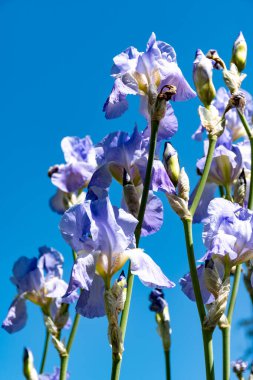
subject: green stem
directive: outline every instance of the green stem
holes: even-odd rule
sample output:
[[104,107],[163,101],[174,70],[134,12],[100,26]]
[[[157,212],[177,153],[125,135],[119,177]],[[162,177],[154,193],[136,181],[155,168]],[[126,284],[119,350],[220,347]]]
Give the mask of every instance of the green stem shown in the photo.
[[[77,330],[80,318],[80,314],[76,313],[70,333],[68,341],[66,347],[67,355],[61,357],[61,361],[60,378],[59,380],[66,380],[66,376],[67,372],[69,357],[70,353],[73,343]],[[77,256],[75,251],[73,250],[72,249],[73,258],[74,262],[76,260]]]
[[[202,298],[198,278],[195,260],[193,241],[192,234],[192,220],[183,220],[184,229],[188,260],[189,264],[192,282],[200,321],[202,327],[206,314],[205,309]],[[206,330],[202,328],[202,334],[204,349],[205,358],[206,374],[206,380],[215,380],[214,367],[213,351],[212,338],[212,331]]]
[[42,374],[44,370],[47,354],[49,345],[50,335],[50,334],[46,328],[46,333],[44,346],[42,360],[41,359],[41,364],[39,373]]
[[[151,179],[154,158],[155,154],[157,138],[158,129],[159,123],[156,121],[152,121],[151,128],[151,133],[148,159],[145,178],[144,183],[140,207],[138,215],[138,224],[135,231],[136,246],[138,248],[141,234],[141,230],[145,212],[149,191]],[[132,293],[134,281],[134,275],[131,274],[130,265],[129,265],[127,279],[127,294],[124,309],[121,316],[120,326],[122,333],[122,341],[124,345],[124,343],[129,313]],[[122,360],[122,359],[115,361],[113,359],[112,366],[111,380],[118,380],[120,376],[120,372]]]
[[170,350],[166,351],[164,351],[165,358],[166,374],[166,380],[171,380],[171,376],[170,361]]
[[[251,166],[253,162],[253,136],[252,132],[244,115],[240,110],[237,110],[238,113],[241,121],[244,127],[250,142],[251,150]],[[253,208],[253,181],[252,168],[251,167],[250,189],[249,194],[248,205],[248,207],[251,211]]]
[[70,353],[72,346],[77,330],[80,318],[80,314],[76,313],[72,327],[68,341],[66,349],[67,349],[68,354]]
[[241,271],[241,264],[237,265],[235,273],[233,285],[230,299],[228,309],[227,318],[229,326],[226,327],[222,329],[223,351],[223,380],[229,380],[230,378],[230,342],[231,326],[234,309],[237,295],[240,281]]
[[210,136],[209,134],[209,144],[207,156],[204,169],[197,190],[195,197],[192,204],[190,208],[190,211],[193,217],[199,203],[206,183],[210,169],[215,148],[217,140],[217,136]]
[[227,328],[222,329],[222,338],[223,356],[223,380],[229,380],[230,378],[230,326],[226,327]]
[[60,380],[65,380],[66,378],[67,371],[68,365],[69,356],[68,355],[66,356],[62,356],[61,359],[60,377]]
[[225,186],[226,194],[225,198],[230,201],[232,202],[233,200],[231,193],[231,190],[230,185],[227,185]]

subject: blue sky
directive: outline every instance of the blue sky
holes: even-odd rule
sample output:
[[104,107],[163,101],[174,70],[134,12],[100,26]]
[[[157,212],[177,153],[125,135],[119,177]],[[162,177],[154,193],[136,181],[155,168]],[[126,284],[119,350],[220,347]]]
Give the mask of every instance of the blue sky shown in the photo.
[[[211,48],[216,48],[225,60],[229,61],[233,42],[240,30],[244,33],[249,48],[247,72],[248,76],[244,88],[253,93],[253,55],[252,22],[253,4],[250,0],[224,1],[218,4],[193,1],[168,2],[134,1],[120,2],[48,0],[34,1],[0,0],[0,71],[1,179],[1,302],[0,316],[2,321],[15,294],[15,289],[9,280],[13,263],[20,255],[36,256],[38,247],[45,244],[55,247],[65,255],[65,279],[69,277],[72,259],[70,250],[61,237],[58,229],[59,217],[51,212],[48,206],[48,200],[55,190],[47,177],[47,170],[50,165],[63,162],[60,141],[65,136],[82,136],[89,134],[95,143],[108,133],[119,129],[131,132],[136,121],[140,129],[145,128],[145,122],[138,112],[138,100],[133,98],[130,103],[130,110],[122,118],[107,122],[101,110],[112,85],[112,80],[109,75],[113,56],[132,44],[142,51],[152,31],[156,33],[158,38],[171,44],[176,50],[179,64],[187,79],[192,85],[192,64],[196,49],[200,48],[205,52]],[[161,343],[155,329],[154,315],[148,310],[148,290],[136,279],[127,334],[121,380],[164,379],[164,364]],[[165,293],[170,307],[172,330],[172,373],[175,380],[203,380],[204,369],[200,330],[195,304],[186,299],[178,287]],[[96,380],[109,378],[111,353],[107,340],[107,323],[104,319],[82,320],[72,351],[69,368],[72,379]],[[170,279],[176,282],[188,269],[181,222],[173,215],[164,198],[165,214],[163,229],[154,236],[142,240],[141,245],[162,267]],[[41,314],[33,305],[29,305],[29,320],[25,329],[12,336],[0,330],[0,378],[21,379],[21,360],[23,347],[27,346],[32,349],[37,367],[40,362],[44,332]],[[173,104],[179,123],[179,130],[173,141],[179,152],[181,165],[185,166],[193,187],[196,183],[195,162],[202,154],[202,146],[191,140],[191,135],[198,125],[197,108],[200,102],[196,99],[190,102]],[[241,285],[233,324],[232,359],[240,357],[249,343],[238,321],[253,315],[247,295]],[[215,334],[215,351],[217,379],[221,379],[221,337],[218,330]],[[201,227],[197,226],[194,231],[197,258],[202,256]],[[58,365],[58,357],[51,346],[46,368],[50,372],[54,365]],[[114,204],[119,200],[117,187],[110,195]],[[217,89],[222,82],[220,73],[215,73]]]

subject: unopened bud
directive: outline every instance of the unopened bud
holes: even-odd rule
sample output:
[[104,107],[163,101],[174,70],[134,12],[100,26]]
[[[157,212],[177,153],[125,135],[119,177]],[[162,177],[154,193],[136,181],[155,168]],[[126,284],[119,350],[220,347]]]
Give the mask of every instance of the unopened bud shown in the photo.
[[126,170],[124,168],[123,177],[123,189],[124,197],[129,213],[133,215],[133,216],[137,218],[139,211],[139,197],[136,188],[132,182],[131,183],[130,177]]
[[193,78],[196,89],[199,97],[202,102],[205,106],[209,106],[214,98],[215,98],[216,92],[212,79],[213,71],[213,66],[211,60],[206,57],[200,49],[198,49],[195,58],[193,66]]
[[234,108],[238,109],[243,113],[245,108],[246,102],[245,94],[241,91],[236,91],[238,92],[234,92],[231,96],[230,99],[226,108],[226,112],[231,109]]
[[24,348],[23,359],[23,371],[24,375],[27,380],[38,380],[38,375],[35,368],[34,367],[34,361],[32,352],[28,349],[26,348]]
[[207,58],[212,60],[213,62],[214,60],[214,67],[217,69],[225,69],[226,67],[225,63],[224,62],[219,55],[217,51],[218,50],[210,49],[206,55]]
[[234,43],[232,53],[231,63],[234,63],[237,67],[239,72],[243,71],[245,67],[246,63],[247,55],[247,45],[244,37],[241,31]]
[[169,101],[176,93],[176,87],[172,85],[167,85],[163,86],[160,92],[157,97],[156,101],[154,105],[154,109],[152,113],[152,120],[158,122],[158,124],[165,115],[167,107],[166,106],[167,101]]
[[172,144],[168,142],[165,142],[163,156],[163,163],[167,173],[176,188],[177,185],[180,172],[180,168],[177,151],[173,148]]
[[188,202],[189,198],[190,189],[190,185],[188,176],[186,173],[184,168],[182,168],[179,175],[178,182],[178,196],[187,202]]
[[248,366],[248,363],[240,359],[236,360],[236,361],[231,363],[233,371],[237,376],[241,376],[246,370]]
[[244,202],[246,194],[246,179],[244,169],[243,169],[240,175],[235,184],[234,193],[234,201],[242,206],[244,205]]

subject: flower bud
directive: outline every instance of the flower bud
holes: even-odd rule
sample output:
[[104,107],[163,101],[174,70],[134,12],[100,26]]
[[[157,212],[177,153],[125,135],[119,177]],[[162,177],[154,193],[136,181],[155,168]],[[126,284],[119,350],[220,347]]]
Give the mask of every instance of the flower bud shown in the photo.
[[178,182],[178,196],[187,202],[188,202],[189,199],[190,187],[188,175],[186,173],[184,168],[182,168],[179,175]]
[[[152,120],[158,122],[158,124],[165,115],[166,111],[166,104],[176,93],[176,87],[172,85],[166,85],[164,86],[163,86],[160,92],[157,96],[155,103],[153,107],[152,118]],[[166,89],[166,91],[163,90]]]
[[167,173],[176,188],[177,185],[180,172],[180,168],[177,151],[173,148],[172,144],[168,142],[165,142],[163,156],[163,163]]
[[234,63],[237,67],[239,72],[243,71],[245,67],[246,63],[247,55],[247,45],[244,37],[242,33],[241,31],[234,43],[232,51],[232,54],[231,63]]
[[244,202],[246,194],[246,179],[244,169],[243,169],[235,184],[234,191],[234,201],[242,206],[244,205]]
[[209,106],[216,95],[216,91],[212,81],[213,69],[212,61],[206,57],[200,49],[198,49],[195,58],[193,66],[193,78],[196,89],[199,97],[202,102],[205,106]]
[[33,354],[32,353],[29,349],[25,348],[24,347],[23,360],[23,371],[24,375],[27,380],[38,380],[38,375],[34,366]]
[[123,189],[124,197],[129,213],[133,215],[133,216],[137,218],[138,217],[139,209],[139,197],[136,188],[132,182],[131,183],[130,177],[126,170],[124,168],[123,177]]
[[248,365],[248,363],[240,359],[237,360],[231,363],[233,371],[237,376],[241,376],[246,369],[247,369]]

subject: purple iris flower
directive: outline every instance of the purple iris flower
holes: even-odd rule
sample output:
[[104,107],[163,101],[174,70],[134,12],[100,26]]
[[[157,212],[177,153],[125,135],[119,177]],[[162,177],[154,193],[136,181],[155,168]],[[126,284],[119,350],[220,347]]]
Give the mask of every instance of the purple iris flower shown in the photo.
[[[197,266],[197,273],[201,292],[202,298],[204,304],[209,304],[213,302],[214,302],[214,297],[207,289],[205,282],[205,266],[206,265],[202,264]],[[186,296],[192,301],[196,301],[194,293],[191,275],[192,274],[188,273],[182,277],[179,282],[181,286],[181,289]]]
[[101,198],[86,200],[82,205],[78,205],[71,208],[65,213],[60,224],[60,229],[64,238],[78,253],[78,257],[73,267],[69,286],[63,301],[68,302],[77,288],[82,288],[81,294],[76,306],[76,311],[80,314],[89,318],[100,317],[105,315],[104,302],[104,287],[109,285],[112,276],[130,259],[132,273],[138,276],[144,285],[152,287],[165,287],[170,288],[174,285],[163,273],[150,257],[140,249],[135,249],[134,238],[134,232],[138,221],[130,214],[123,210],[112,206],[108,197],[104,194]]
[[[195,92],[191,88],[186,80],[177,64],[175,51],[171,46],[164,42],[160,41],[156,41],[156,35],[152,33],[148,42],[146,52],[139,52],[135,47],[130,47],[115,57],[111,73],[115,80],[112,91],[105,104],[103,110],[107,119],[111,119],[121,116],[128,108],[128,103],[126,99],[127,95],[139,95],[141,98],[141,112],[150,122],[149,101],[149,96],[151,92],[156,96],[161,89],[166,85],[174,85],[177,89],[177,93],[171,99],[175,101],[182,101],[190,99],[196,96]],[[163,121],[168,126],[175,123],[175,117],[171,107],[168,103],[166,112]]]
[[60,303],[59,299],[65,294],[67,287],[67,283],[62,280],[63,268],[62,270],[63,258],[61,254],[53,248],[44,246],[39,249],[39,258],[29,258],[22,256],[16,261],[13,267],[13,275],[11,278],[12,283],[16,286],[18,294],[10,306],[7,316],[2,325],[5,330],[10,333],[16,332],[20,330],[25,326],[27,318],[26,304],[25,303],[27,299],[43,307],[52,308],[52,317],[56,316],[57,312],[57,306],[60,307]]
[[[126,171],[130,180],[134,185],[141,201],[143,184],[145,177],[148,156],[147,149],[147,139],[143,137],[143,134],[138,132],[137,126],[131,135],[121,131],[112,133],[108,135],[97,145],[98,159],[100,166],[95,172],[89,184],[89,188],[98,187],[108,190],[113,177],[122,184],[123,182],[124,171]],[[154,159],[150,190],[143,226],[142,234],[147,235],[158,231],[162,224],[163,216],[163,209],[161,201],[152,193],[159,190],[170,193],[174,191],[174,187],[161,161],[157,159]]]
[[208,250],[208,258],[213,257],[217,257],[224,261],[229,259],[230,266],[233,266],[249,260],[253,258],[253,212],[236,204],[222,198],[216,198],[209,203],[208,210],[208,218],[204,224],[203,239],[204,243]]
[[82,138],[76,137],[67,137],[63,138],[61,145],[66,164],[56,165],[49,169],[49,173],[52,183],[62,191],[68,193],[76,192],[81,189],[87,186],[92,175],[97,166],[96,155],[96,151],[89,136]]

